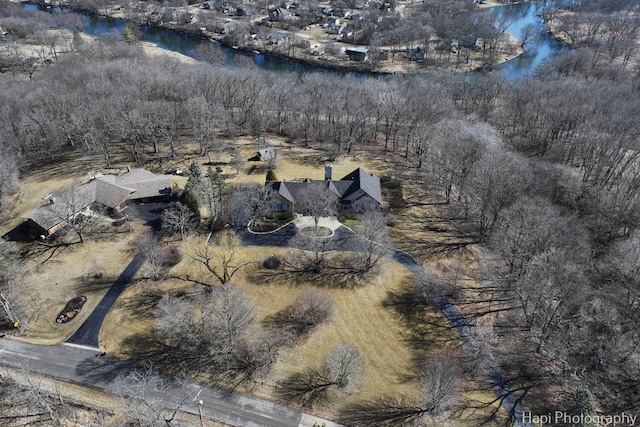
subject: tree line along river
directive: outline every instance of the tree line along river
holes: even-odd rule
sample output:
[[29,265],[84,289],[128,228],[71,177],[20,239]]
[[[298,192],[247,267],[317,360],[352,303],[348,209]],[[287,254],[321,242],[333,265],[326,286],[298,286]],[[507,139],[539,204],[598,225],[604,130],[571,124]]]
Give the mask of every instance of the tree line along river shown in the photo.
[[[556,2],[550,1],[532,1],[485,9],[479,13],[493,13],[497,20],[506,15],[511,16],[511,22],[505,31],[519,40],[522,29],[529,24],[534,24],[540,30],[534,42],[527,45],[523,54],[496,67],[509,81],[516,81],[519,77],[529,74],[547,58],[560,51],[564,50],[566,46],[550,37],[545,30],[540,14],[544,8]],[[154,43],[161,48],[177,52],[189,56],[193,56],[194,49],[200,44],[213,42],[197,37],[178,33],[170,30],[146,26],[140,26],[140,40]],[[276,57],[269,56],[257,53],[249,53],[226,47],[216,43],[217,48],[221,49],[226,53],[228,66],[233,66],[235,57],[240,55],[251,57],[257,66],[262,69],[280,72],[294,72],[298,73],[315,71],[319,71],[319,68]],[[78,13],[85,22],[84,33],[97,36],[115,32],[121,34],[127,22],[125,19],[109,18],[75,12],[65,9],[64,13]],[[40,9],[54,13],[62,11],[58,8],[31,4],[23,4],[24,9]],[[350,72],[334,71],[344,75]]]

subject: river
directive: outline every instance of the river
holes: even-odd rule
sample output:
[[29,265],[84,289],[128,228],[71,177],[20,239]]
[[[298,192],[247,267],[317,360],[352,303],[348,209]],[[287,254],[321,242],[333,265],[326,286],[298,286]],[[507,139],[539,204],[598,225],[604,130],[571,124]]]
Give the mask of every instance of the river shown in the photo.
[[513,81],[523,76],[532,74],[536,67],[540,65],[543,61],[558,52],[565,50],[566,46],[549,36],[544,27],[541,15],[543,9],[556,3],[555,1],[535,1],[491,8],[487,11],[496,15],[496,20],[506,15],[514,20],[505,31],[517,39],[521,39],[522,30],[529,24],[535,25],[537,31],[531,43],[527,43],[524,53],[517,57],[500,65],[496,68],[505,74],[508,79]]
[[[543,8],[554,2],[551,1],[538,1],[536,2],[526,2],[487,9],[479,13],[491,13],[496,16],[496,20],[505,15],[511,17],[511,24],[507,27],[506,32],[519,39],[523,28],[529,24],[534,24],[538,30],[537,36],[534,42],[527,45],[523,54],[497,67],[511,82],[522,76],[531,74],[542,61],[554,54],[565,49],[564,45],[549,37],[544,28],[542,20],[539,16]],[[144,26],[140,26],[140,40],[151,42],[161,48],[192,56],[194,50],[199,44],[212,42],[201,38],[180,34],[168,30]],[[319,70],[318,68],[279,58],[257,54],[247,53],[229,48],[216,43],[217,47],[225,52],[227,56],[227,64],[233,67],[234,59],[240,56],[251,57],[258,67],[267,70],[293,72],[299,73]],[[124,19],[105,18],[92,15],[82,14],[86,24],[83,32],[92,35],[103,35],[113,32],[121,34],[126,23]],[[42,8],[42,6],[23,4],[23,8],[30,9]],[[46,8],[47,11],[61,11],[55,8]],[[69,13],[74,13],[67,10],[63,11]]]

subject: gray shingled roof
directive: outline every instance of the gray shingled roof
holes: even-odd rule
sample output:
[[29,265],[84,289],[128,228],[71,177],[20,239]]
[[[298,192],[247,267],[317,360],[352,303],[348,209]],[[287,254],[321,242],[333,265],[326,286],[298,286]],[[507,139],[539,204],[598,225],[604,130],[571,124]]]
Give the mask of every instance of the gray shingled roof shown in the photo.
[[316,187],[320,187],[319,190],[320,191],[324,190],[333,194],[337,199],[340,195],[330,181],[327,184],[327,181],[320,181],[306,180],[303,182],[286,182],[286,186],[292,195],[294,201],[302,198],[305,193],[309,192],[312,188]]
[[113,209],[123,203],[130,196],[130,190],[101,179],[96,179],[90,182],[95,182],[95,201],[103,205]]
[[132,200],[155,197],[171,193],[172,177],[169,175],[157,175],[144,169],[136,168],[116,177],[116,184],[121,187],[128,188],[134,192],[128,198]]
[[144,169],[134,169],[126,173],[118,176],[113,175],[99,176],[92,180],[68,190],[53,198],[56,202],[42,206],[27,213],[22,218],[31,220],[44,229],[49,230],[73,215],[83,210],[95,202],[107,207],[114,209],[128,199],[133,200],[158,196],[171,193],[172,177],[165,175],[156,175]]
[[91,205],[95,201],[95,197],[97,184],[94,180],[70,189],[50,199],[53,202],[33,210],[24,215],[22,218],[31,220],[46,230],[48,230],[65,220],[69,217]]
[[287,187],[285,182],[273,181],[269,181],[264,185],[267,189],[275,192],[285,199],[291,203],[295,202],[293,196]]
[[382,203],[382,198],[380,182],[379,178],[376,175],[368,173],[363,168],[359,168],[344,177],[338,182],[351,181],[353,182],[341,196],[344,199],[354,201],[366,194],[368,195],[379,203]]
[[353,202],[367,194],[379,203],[382,203],[382,199],[380,181],[376,175],[368,173],[363,168],[358,168],[347,175],[340,180],[334,181],[317,181],[306,179],[302,181],[278,182],[271,181],[266,183],[265,186],[275,191],[284,198],[292,203],[304,193],[308,191],[313,185],[323,185],[326,189],[342,199]]

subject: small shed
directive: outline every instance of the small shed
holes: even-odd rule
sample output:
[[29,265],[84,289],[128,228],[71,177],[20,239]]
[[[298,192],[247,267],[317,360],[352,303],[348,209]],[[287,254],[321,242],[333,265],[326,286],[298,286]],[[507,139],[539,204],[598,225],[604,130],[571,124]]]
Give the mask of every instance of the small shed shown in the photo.
[[265,148],[267,149],[262,149],[257,151],[255,156],[252,157],[247,160],[251,161],[260,161],[267,162],[272,160],[276,157],[276,153],[274,149],[270,148]]

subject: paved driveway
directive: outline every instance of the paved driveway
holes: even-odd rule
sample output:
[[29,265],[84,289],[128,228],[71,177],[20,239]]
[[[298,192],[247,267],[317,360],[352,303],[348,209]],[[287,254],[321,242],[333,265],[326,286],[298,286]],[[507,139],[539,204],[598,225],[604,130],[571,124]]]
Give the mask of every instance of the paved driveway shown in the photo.
[[[90,315],[73,335],[66,340],[67,343],[99,349],[99,334],[104,320],[114,303],[131,282],[135,275],[145,262],[144,254],[138,253],[120,275]],[[152,227],[154,231],[159,232],[160,228],[160,219],[162,212],[168,203],[149,203],[147,204],[132,204],[128,205],[128,215],[142,220]]]

